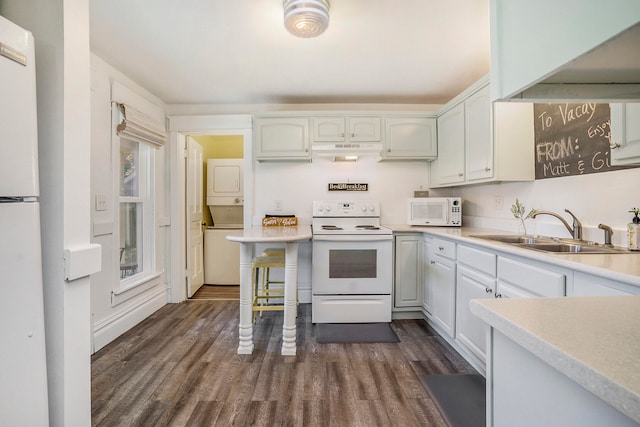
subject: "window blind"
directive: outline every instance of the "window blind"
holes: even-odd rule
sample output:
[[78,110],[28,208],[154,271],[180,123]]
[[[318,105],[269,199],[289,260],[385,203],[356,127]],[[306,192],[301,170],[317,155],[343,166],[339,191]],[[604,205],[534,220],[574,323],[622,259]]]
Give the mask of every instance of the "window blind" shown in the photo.
[[166,132],[164,124],[158,122],[149,116],[123,103],[116,103],[119,113],[119,118],[116,130],[119,136],[139,142],[150,143],[156,146],[163,146],[166,142]]

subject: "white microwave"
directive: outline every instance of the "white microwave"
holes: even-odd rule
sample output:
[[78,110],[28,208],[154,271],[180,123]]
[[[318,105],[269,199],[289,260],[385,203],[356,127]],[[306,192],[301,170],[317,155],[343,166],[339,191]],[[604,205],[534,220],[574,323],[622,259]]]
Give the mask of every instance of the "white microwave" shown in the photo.
[[462,201],[460,197],[445,197],[441,198],[435,197],[429,197],[425,198],[412,198],[408,200],[408,225],[433,226],[462,226]]

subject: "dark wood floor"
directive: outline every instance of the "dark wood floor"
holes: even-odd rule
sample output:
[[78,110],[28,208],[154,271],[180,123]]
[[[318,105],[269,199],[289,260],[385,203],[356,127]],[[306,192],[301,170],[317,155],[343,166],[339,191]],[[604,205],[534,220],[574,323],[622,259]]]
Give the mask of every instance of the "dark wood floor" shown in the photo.
[[417,379],[417,375],[432,373],[471,373],[475,371],[421,320],[395,320],[391,325],[402,342],[390,344],[319,344],[315,342],[309,304],[300,304],[297,322],[298,355],[281,357],[282,312],[266,313],[254,328],[255,349],[252,355],[237,355],[238,319],[238,302],[197,300],[165,306],[140,324],[92,356],[92,425],[99,426],[421,426],[445,426],[444,421]]
[[194,294],[191,299],[218,300],[232,300],[239,301],[239,285],[207,285],[205,284],[198,289]]

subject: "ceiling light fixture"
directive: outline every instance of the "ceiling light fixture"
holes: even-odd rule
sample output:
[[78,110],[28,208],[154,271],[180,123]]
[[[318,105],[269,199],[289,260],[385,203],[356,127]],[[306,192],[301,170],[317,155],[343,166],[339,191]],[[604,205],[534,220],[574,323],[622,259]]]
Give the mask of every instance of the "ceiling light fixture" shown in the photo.
[[327,28],[329,24],[329,4],[328,0],[283,0],[284,16],[284,24],[288,31],[292,34],[299,37],[308,38],[315,37],[323,33]]

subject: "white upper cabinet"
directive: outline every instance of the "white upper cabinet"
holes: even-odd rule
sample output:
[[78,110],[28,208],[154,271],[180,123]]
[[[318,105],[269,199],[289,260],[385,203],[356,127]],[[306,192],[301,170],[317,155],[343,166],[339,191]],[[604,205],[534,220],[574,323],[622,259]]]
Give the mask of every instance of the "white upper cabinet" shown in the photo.
[[611,161],[612,165],[621,165],[640,164],[640,103],[630,103],[624,104],[619,103],[615,104],[610,104],[611,112]]
[[533,103],[491,103],[488,78],[484,77],[443,107],[442,112],[438,117],[438,157],[431,165],[431,187],[442,187],[498,181],[531,181],[535,178],[534,161],[534,150]]
[[311,157],[310,149],[309,126],[309,119],[301,117],[265,117],[255,119],[256,160],[261,161],[267,160],[272,161],[310,161]]
[[378,117],[351,117],[328,116],[324,117],[315,117],[312,119],[313,123],[313,140],[317,142],[343,142],[347,141],[354,142],[379,142],[381,139],[381,119]]
[[421,159],[432,160],[436,158],[437,154],[437,132],[436,119],[427,117],[384,117],[384,123],[385,133],[383,155],[383,159],[407,159],[416,160]]
[[431,186],[444,186],[462,183],[464,182],[465,142],[465,132],[464,103],[460,103],[440,116],[437,121],[438,147],[438,159],[431,163]]
[[582,0],[540,0],[534,1],[490,0],[492,100],[518,99],[539,102],[565,102],[569,100],[615,100],[636,99],[640,97],[640,57],[637,53],[640,42],[640,2],[636,0],[615,0],[586,2]]
[[491,178],[493,174],[493,147],[491,135],[491,104],[489,98],[489,86],[486,86],[468,98],[465,102],[465,122],[466,138],[465,177],[467,181],[482,179]]

